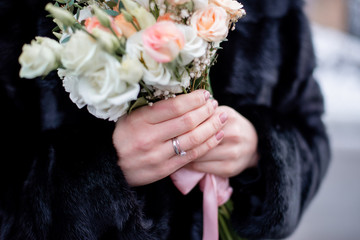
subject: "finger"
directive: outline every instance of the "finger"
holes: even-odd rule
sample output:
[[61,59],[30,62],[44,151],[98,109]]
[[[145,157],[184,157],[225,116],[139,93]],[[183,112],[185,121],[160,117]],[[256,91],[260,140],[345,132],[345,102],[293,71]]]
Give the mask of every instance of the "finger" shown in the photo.
[[209,138],[214,137],[219,140],[223,139],[224,133],[224,132],[219,130],[223,128],[227,121],[227,118],[226,113],[222,113],[213,116],[209,119],[193,130],[185,134],[178,137],[180,144],[181,142],[181,147],[186,151],[190,149],[192,149],[206,142]]
[[202,156],[211,149],[215,148],[221,141],[224,137],[218,138],[215,136],[213,136],[205,142],[199,146],[186,152],[185,156],[176,155],[172,157],[167,161],[164,164],[164,168],[169,169],[173,172],[177,171],[177,170],[193,161]]
[[223,177],[231,177],[237,175],[241,172],[246,168],[245,163],[246,162],[240,161],[237,162],[233,161],[223,161],[219,160],[221,161],[216,161],[196,162],[198,161],[191,162],[186,165],[186,168],[196,171],[214,174]]
[[[211,100],[204,105],[179,117],[154,125],[154,128],[158,128],[158,132],[162,140],[165,141],[184,134],[196,128],[212,115],[214,114],[215,110],[218,106],[217,101]],[[203,139],[203,141],[205,140],[207,139]],[[219,125],[220,123],[216,124]],[[209,124],[205,125],[208,126]],[[214,122],[214,120],[211,121]]]
[[[214,115],[199,126],[191,131],[178,137],[179,145],[182,151],[187,151],[191,149],[195,148],[200,145],[203,144],[211,138],[214,138],[220,141],[224,136],[224,132],[220,131],[225,125],[227,121],[227,117],[226,113],[219,113]],[[163,147],[163,152],[168,154],[166,155],[170,157],[176,155],[172,145],[172,139],[164,142]],[[168,146],[172,146],[171,148]]]
[[145,116],[148,123],[152,123],[153,124],[162,122],[171,119],[178,117],[190,111],[198,108],[206,104],[208,99],[210,98],[210,92],[203,90],[198,90],[191,93],[179,95],[174,98],[172,98],[154,103],[152,107],[140,108],[138,112],[145,112],[143,116]]
[[226,141],[226,139],[224,139],[221,144],[219,144],[216,148],[211,150],[207,153],[201,157],[196,160],[196,162],[216,161],[221,161],[225,159],[231,159],[236,158],[241,150],[241,147],[237,146],[229,149],[229,146],[225,143]]

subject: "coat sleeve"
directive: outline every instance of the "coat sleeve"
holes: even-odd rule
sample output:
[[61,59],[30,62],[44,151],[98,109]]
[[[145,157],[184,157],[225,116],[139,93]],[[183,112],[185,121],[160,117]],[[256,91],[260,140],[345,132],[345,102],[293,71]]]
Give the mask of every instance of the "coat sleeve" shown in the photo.
[[[284,238],[294,231],[304,211],[316,193],[327,170],[330,157],[329,144],[326,130],[321,118],[324,110],[322,95],[318,85],[312,76],[315,64],[311,35],[307,20],[300,6],[289,6],[286,11],[272,11],[268,14],[255,14],[248,19],[238,23],[237,29],[229,34],[229,40],[220,52],[219,61],[214,67],[212,74],[214,94],[220,103],[231,106],[252,122],[259,136],[258,151],[261,157],[257,169],[249,169],[229,181],[235,190],[232,197],[234,204],[234,211],[232,217],[234,227],[241,237],[253,239]],[[255,1],[259,5],[261,1]],[[250,12],[255,9],[250,8]]]
[[142,206],[135,193],[128,185],[117,163],[117,156],[112,143],[112,134],[114,123],[96,119],[89,114],[86,109],[79,110],[70,100],[55,73],[50,75],[45,79],[20,79],[18,59],[23,43],[29,43],[36,35],[51,36],[52,23],[50,18],[46,18],[44,8],[47,1],[0,1],[2,32],[0,39],[1,52],[0,57],[0,96],[2,107],[0,130],[2,139],[0,165],[0,239],[27,239],[31,240],[52,239],[159,239],[152,231],[153,224],[149,224],[142,214]]

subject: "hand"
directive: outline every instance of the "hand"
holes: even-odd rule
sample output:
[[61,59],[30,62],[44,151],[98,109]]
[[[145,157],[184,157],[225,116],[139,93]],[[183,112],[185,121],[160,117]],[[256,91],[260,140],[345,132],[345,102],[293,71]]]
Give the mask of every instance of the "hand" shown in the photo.
[[224,134],[224,138],[219,145],[212,149],[206,154],[187,165],[186,167],[193,170],[203,172],[212,173],[219,176],[226,177],[231,177],[237,175],[247,168],[253,167],[257,166],[259,156],[257,152],[257,147],[258,139],[257,134],[252,124],[245,118],[232,108],[224,106],[219,106],[214,114],[223,112],[227,114],[228,118],[227,124],[223,127]]
[[[222,139],[223,135],[222,129],[226,122],[220,110],[215,112],[218,105],[216,101],[209,99],[210,95],[208,91],[200,90],[188,94],[184,94],[171,99],[160,101],[151,106],[144,106],[125,116],[119,119],[113,134],[113,142],[119,157],[118,164],[121,168],[128,183],[133,186],[145,185],[163,178],[169,175],[190,162],[201,157],[211,149],[218,145]],[[172,139],[177,137],[180,143],[181,149],[188,153],[184,156],[179,156],[175,154],[172,144]]]

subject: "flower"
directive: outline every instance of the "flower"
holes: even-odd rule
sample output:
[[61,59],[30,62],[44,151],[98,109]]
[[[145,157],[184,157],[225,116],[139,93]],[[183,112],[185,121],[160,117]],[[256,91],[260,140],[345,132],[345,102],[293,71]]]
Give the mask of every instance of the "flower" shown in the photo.
[[125,19],[125,18],[124,14],[120,14],[114,18],[114,21],[116,25],[122,32],[125,37],[128,38],[132,35],[137,32],[137,31],[133,25]]
[[95,15],[100,23],[105,27],[110,28],[111,26],[111,19],[109,15],[108,15],[101,9],[97,6],[95,5],[93,5],[91,6],[93,10]]
[[48,3],[45,8],[55,19],[57,19],[61,22],[66,26],[71,26],[75,24],[76,22],[76,20],[73,15],[69,12],[59,7],[57,7],[50,3]]
[[[103,26],[96,15],[92,17],[88,18],[85,21],[85,27],[88,32],[93,33],[94,30],[96,29],[100,29],[102,30],[110,33],[112,31],[108,28]],[[121,36],[122,35],[122,31],[121,30],[118,26],[114,20],[109,17],[109,26],[113,29],[117,36]]]
[[184,25],[178,25],[178,28],[182,31],[184,36],[185,36],[185,44],[183,48],[180,52],[180,59],[179,63],[182,65],[186,65],[190,63],[194,58],[198,58],[202,56],[206,53],[206,48],[207,50],[208,43],[198,36],[196,32],[192,27]]
[[209,2],[214,4],[225,9],[228,14],[229,14],[231,19],[235,19],[235,20],[241,17],[245,14],[245,11],[241,8],[243,8],[243,5],[237,1],[235,0],[210,0]]
[[178,55],[180,51],[184,46],[184,35],[177,27],[173,22],[169,21],[160,21],[155,24],[144,31],[142,35],[143,43],[145,52],[153,58],[158,62],[163,63],[169,62],[175,59]]
[[172,5],[181,5],[186,3],[192,0],[168,0],[166,1]]
[[64,81],[65,89],[69,90],[72,95],[72,99],[76,99],[78,103],[84,103],[88,106],[88,110],[97,117],[114,121],[126,113],[130,102],[137,99],[138,94],[140,90],[139,84],[135,83],[130,83],[121,78],[122,77],[121,72],[122,70],[120,62],[109,54],[106,54],[102,65],[97,70],[87,73],[79,75],[71,80]]
[[119,76],[122,80],[127,82],[130,83],[139,83],[143,76],[143,67],[140,61],[136,58],[131,57],[126,55],[127,56],[124,56],[121,62],[121,66],[119,70]]
[[71,37],[69,41],[66,44],[63,51],[61,53],[61,59],[63,67],[72,71],[77,75],[92,71],[98,69],[102,64],[105,52],[98,43],[94,39],[84,32],[80,31],[76,31]]
[[164,86],[169,84],[172,76],[169,70],[163,64],[156,61],[144,51],[144,48],[142,39],[142,35],[143,31],[140,31],[130,37],[127,42],[126,47],[127,56],[141,60],[143,63],[142,68],[143,66],[143,74],[144,72],[143,80],[146,84],[151,85],[162,85]]
[[142,6],[135,2],[130,0],[122,0],[122,2],[126,10],[134,17],[135,17],[141,29],[145,29],[155,24],[156,20],[154,16]]
[[212,42],[217,42],[221,41],[225,39],[228,33],[229,23],[229,19],[227,14],[225,10],[221,7],[211,4],[204,9],[199,10],[194,13],[191,19],[191,24],[193,28],[197,31],[198,35],[207,41]]
[[116,51],[120,46],[120,42],[118,38],[111,33],[100,28],[94,28],[92,32],[93,36],[95,36],[98,42],[107,52],[111,53]]
[[21,55],[19,57],[19,62],[21,65],[20,73],[20,77],[29,79],[41,76],[45,76],[51,71],[57,68],[60,64],[60,53],[63,48],[59,43],[52,39],[43,37],[36,37],[35,40],[32,40],[30,45],[28,44],[24,45],[22,51]]
[[208,5],[208,0],[192,0],[194,4],[194,8],[195,12],[197,10],[206,8]]

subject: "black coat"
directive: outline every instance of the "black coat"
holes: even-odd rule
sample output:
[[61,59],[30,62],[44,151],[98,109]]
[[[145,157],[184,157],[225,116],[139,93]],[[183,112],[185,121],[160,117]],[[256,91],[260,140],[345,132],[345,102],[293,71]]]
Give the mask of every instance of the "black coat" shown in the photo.
[[[45,0],[32,0],[12,1],[0,0],[0,37],[0,93],[1,113],[0,132],[2,140],[0,166],[0,239],[142,239],[201,239],[202,223],[202,194],[197,188],[185,197],[175,188],[169,178],[142,187],[130,188],[117,164],[117,157],[112,141],[113,122],[97,119],[88,113],[86,109],[79,109],[72,103],[55,73],[44,79],[27,80],[18,78],[19,66],[17,61],[22,45],[29,42],[37,35],[51,35],[52,23],[44,11]],[[302,0],[241,0],[248,14],[229,35],[229,41],[224,43],[217,63],[211,70],[211,77],[215,98],[222,104],[233,107],[252,122],[259,136],[258,150],[261,156],[258,168],[250,169],[231,179],[231,184],[234,189],[232,197],[234,203],[233,224],[240,236],[248,238],[282,238],[294,231],[304,211],[317,191],[329,164],[329,146],[325,128],[321,120],[323,101],[320,90],[312,75],[315,64],[309,26],[302,10]]]

